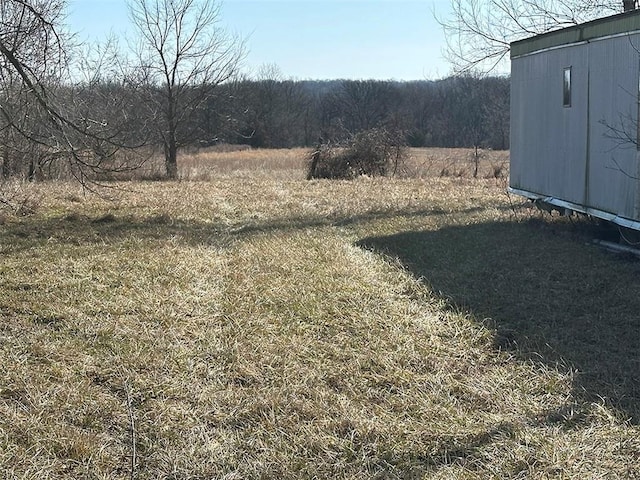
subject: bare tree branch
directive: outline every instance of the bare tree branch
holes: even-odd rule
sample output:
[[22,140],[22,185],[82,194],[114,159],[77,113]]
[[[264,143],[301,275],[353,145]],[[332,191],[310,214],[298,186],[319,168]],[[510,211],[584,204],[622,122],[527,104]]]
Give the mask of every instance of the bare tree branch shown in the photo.
[[622,11],[622,2],[618,0],[451,0],[451,14],[446,18],[437,19],[445,31],[447,44],[445,54],[457,73],[472,72],[489,73],[500,67],[508,56],[510,43],[520,39],[591,20],[606,15]]
[[[71,37],[61,28],[66,0],[1,0],[0,5],[0,130],[5,134],[2,139],[4,147],[3,169],[6,174],[10,151],[17,152],[24,148],[17,137],[8,132],[14,132],[32,146],[28,148],[31,157],[67,160],[71,173],[82,182],[87,181],[87,173],[122,167],[122,162],[114,167],[114,153],[137,146],[130,138],[125,138],[127,124],[126,114],[114,97],[101,96],[96,82],[90,86],[96,93],[88,96],[86,85],[74,85],[69,81],[70,56],[75,49]],[[107,118],[97,119],[92,116],[100,102],[109,104],[112,114]],[[90,109],[87,103],[90,99],[92,104]]]

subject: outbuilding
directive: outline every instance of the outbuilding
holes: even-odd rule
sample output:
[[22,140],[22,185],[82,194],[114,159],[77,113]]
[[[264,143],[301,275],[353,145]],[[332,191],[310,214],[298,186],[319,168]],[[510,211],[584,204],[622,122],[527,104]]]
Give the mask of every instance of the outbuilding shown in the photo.
[[562,211],[576,211],[611,221],[624,227],[640,230],[640,38],[640,11],[635,10],[511,43],[511,130],[510,191]]

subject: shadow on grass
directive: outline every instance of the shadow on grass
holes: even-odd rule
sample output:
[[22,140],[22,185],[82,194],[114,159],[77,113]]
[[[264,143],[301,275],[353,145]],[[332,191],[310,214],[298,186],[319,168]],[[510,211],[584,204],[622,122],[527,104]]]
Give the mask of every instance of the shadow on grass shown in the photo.
[[577,370],[575,389],[576,397],[589,401],[599,401],[603,398],[635,423],[640,423],[640,264],[635,260],[606,253],[575,236],[569,235],[566,227],[550,228],[543,223],[530,221],[526,223],[487,223],[464,226],[453,226],[434,231],[415,231],[361,240],[360,246],[398,258],[414,275],[429,285],[433,292],[447,298],[453,308],[467,310],[479,321],[496,330],[495,348],[514,350],[519,356],[545,361],[552,365]]
[[[131,238],[147,241],[161,241],[176,237],[190,245],[226,246],[234,241],[260,234],[293,232],[299,230],[336,226],[345,226],[393,218],[416,218],[447,215],[450,213],[438,208],[406,211],[393,210],[364,212],[358,215],[338,215],[333,217],[319,216],[293,216],[262,219],[245,219],[234,222],[209,222],[175,219],[167,215],[158,215],[145,217],[105,215],[98,217],[92,217],[76,214],[44,219],[36,216],[23,218],[18,222],[0,225],[0,254],[7,254],[29,249],[52,240],[66,244],[74,245],[107,244]],[[472,214],[483,209],[479,207],[472,207],[461,213]]]

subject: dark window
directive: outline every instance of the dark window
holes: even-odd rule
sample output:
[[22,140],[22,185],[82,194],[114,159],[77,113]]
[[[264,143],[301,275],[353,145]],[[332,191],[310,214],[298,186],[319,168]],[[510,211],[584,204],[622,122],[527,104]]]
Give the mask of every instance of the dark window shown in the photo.
[[571,67],[564,68],[563,77],[563,107],[571,107],[571,71],[572,71]]

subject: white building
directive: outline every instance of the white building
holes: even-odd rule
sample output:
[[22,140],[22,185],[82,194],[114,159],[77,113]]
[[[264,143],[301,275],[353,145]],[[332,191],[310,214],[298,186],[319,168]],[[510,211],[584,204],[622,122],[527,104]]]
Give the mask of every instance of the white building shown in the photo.
[[612,221],[622,226],[640,230],[640,126],[639,120],[640,97],[640,11],[636,10],[511,43],[511,150],[510,191],[564,209],[577,211]]

